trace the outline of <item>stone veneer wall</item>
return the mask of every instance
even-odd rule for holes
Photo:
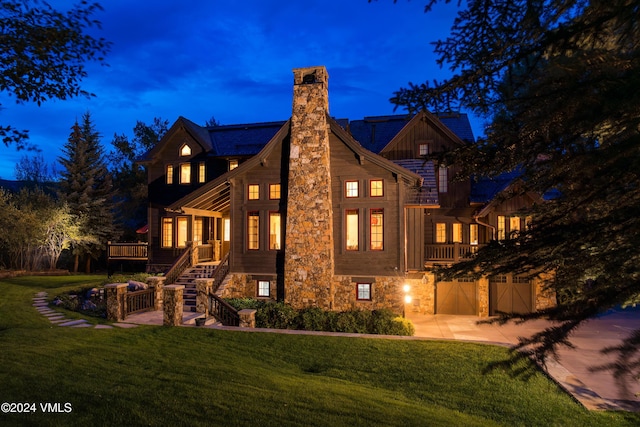
[[[333,220],[330,167],[330,150],[327,118],[328,110],[328,73],[324,67],[293,69],[294,77],[293,102],[291,125],[285,244],[284,277],[285,301],[297,308],[314,306],[324,309],[334,309],[333,302],[334,289],[332,289],[334,266]]]
[[[333,288],[335,289],[333,310],[338,311],[390,309],[398,314],[402,313],[403,307],[403,293],[402,288],[405,280],[401,277],[394,277],[385,276],[372,278],[373,280],[367,279],[366,282],[372,282],[372,301],[361,301],[356,299],[357,293],[356,294],[357,283],[363,282],[354,277],[348,276],[334,276],[334,281]]]

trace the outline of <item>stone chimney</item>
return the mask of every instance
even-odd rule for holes
[[[285,301],[296,308],[311,307],[331,309],[333,297],[332,284],[334,265],[333,220],[330,168],[330,150],[327,118],[328,110],[328,75],[325,66],[294,69],[293,104],[291,122],[284,265],[284,283]]]

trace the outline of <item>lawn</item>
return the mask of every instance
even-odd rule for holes
[[[36,412],[27,414],[0,413],[0,425],[164,425],[353,426],[357,425],[412,426],[437,425],[476,426],[493,425],[516,426],[628,426],[640,424],[639,414],[586,411],[532,366],[524,363],[519,367],[531,375],[514,377],[506,370],[486,370],[490,364],[508,358],[507,348],[452,342],[392,340],[235,332],[200,328],[142,326],[132,329],[65,328],[52,325],[31,306],[35,292],[47,291],[50,297],[62,291],[101,281],[99,276],[68,276],[64,277],[24,277],[0,280],[0,402],[36,403]],[[60,413],[44,413],[39,405],[59,403]]]

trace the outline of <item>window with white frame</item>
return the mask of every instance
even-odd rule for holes
[[[258,280],[257,283],[257,296],[260,297],[269,297],[270,295],[270,281],[266,280]]]
[[[348,198],[355,198],[359,197],[359,182],[357,181],[346,181],[345,184],[345,197]]]
[[[427,143],[420,143],[419,146],[419,156],[426,156],[430,154],[429,151],[429,144]]]
[[[372,284],[370,283],[357,283],[357,289],[356,287],[357,296],[357,300],[362,301],[371,301],[372,297]]]

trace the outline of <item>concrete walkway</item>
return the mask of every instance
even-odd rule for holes
[[[601,353],[602,349],[617,344],[640,324],[640,308],[635,310],[614,310],[581,326],[569,339],[576,349],[560,348],[558,360],[548,360],[544,368],[549,376],[580,403],[589,410],[613,410],[640,411],[640,378],[614,378],[611,372],[592,369],[614,360],[614,356]],[[378,338],[408,340],[453,340],[505,346],[512,346],[518,343],[518,337],[528,337],[550,325],[548,321],[538,320],[518,325],[511,323],[504,325],[483,323],[481,318],[474,316],[440,315],[421,315],[410,312],[407,316],[413,323],[416,330],[414,337],[386,336],[269,329],[226,327],[209,320],[205,328],[253,332],[345,336],[357,338]],[[85,320],[70,320],[47,306],[45,293],[38,293],[34,299],[34,307],[54,324],[72,327],[94,327],[98,329],[109,329],[110,325],[93,325]],[[159,311],[151,311],[128,316],[125,322],[113,323],[114,327],[129,328],[139,325],[163,325],[163,314]],[[183,317],[183,326],[195,326],[195,318],[200,317],[200,313],[184,312]]]

